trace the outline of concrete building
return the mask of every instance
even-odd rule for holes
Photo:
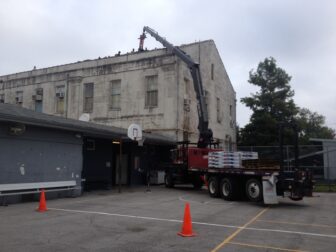
[[[74,119],[78,119],[85,113],[89,114],[90,122],[123,128],[127,128],[132,123],[136,123],[142,126],[145,132],[150,132],[173,138],[178,141],[185,140],[196,142],[198,138],[198,129],[197,102],[189,69],[181,60],[164,49],[159,49],[150,51],[136,52],[119,55],[41,69],[34,69],[30,71],[0,76],[0,102],[14,104],[40,112]],[[181,48],[200,64],[202,80],[204,86],[210,121],[209,126],[213,131],[215,140],[219,141],[221,146],[227,149],[235,148],[236,140],[236,102],[235,93],[214,42],[211,40],[181,46]]]

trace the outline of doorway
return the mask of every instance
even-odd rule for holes
[[[82,177],[84,184],[84,190],[109,189],[113,186],[114,182],[114,169],[113,164],[115,154],[113,149],[112,142],[108,140],[95,138],[84,138],[83,151],[83,164]]]

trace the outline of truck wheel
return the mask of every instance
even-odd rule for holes
[[[299,201],[303,199],[302,192],[301,192],[297,190],[295,190],[289,198],[294,201]]]
[[[253,202],[258,202],[262,200],[263,196],[263,192],[261,182],[257,179],[252,178],[254,179],[249,179],[246,183],[246,194],[249,200]]]
[[[173,188],[174,186],[174,182],[171,174],[167,173],[169,174],[166,173],[164,178],[165,186],[168,188]]]
[[[208,181],[208,191],[210,196],[213,197],[219,197],[219,190],[218,179],[215,177],[210,177]]]
[[[235,199],[236,193],[236,189],[235,182],[233,178],[224,178],[221,180],[220,187],[220,194],[223,199],[226,200],[230,201]]]
[[[196,176],[192,179],[192,183],[194,188],[195,189],[197,190],[202,188],[203,184],[203,182],[200,176]]]

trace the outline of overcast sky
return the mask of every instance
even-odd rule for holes
[[[249,71],[266,57],[273,56],[281,67],[292,77],[291,85],[295,92],[295,102],[301,107],[305,107],[324,115],[329,127],[336,129],[336,2],[331,0],[312,1],[278,0],[213,1],[183,0],[119,0],[100,1],[76,0],[24,0],[18,1],[0,0],[0,75],[30,70],[35,66],[40,68],[112,55],[119,51],[126,52],[138,47],[138,38],[145,24],[153,28],[175,45],[185,44],[201,40],[214,39],[237,95],[237,122],[242,127],[248,122],[251,112],[239,102],[241,97],[248,96],[257,90],[247,82]],[[163,47],[151,37],[144,42],[148,49]]]

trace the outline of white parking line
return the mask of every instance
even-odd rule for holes
[[[309,236],[314,236],[321,237],[332,238],[336,239],[336,235],[332,234],[311,233],[307,232],[290,231],[288,230],[275,229],[255,228],[251,227],[235,226],[231,225],[219,224],[200,222],[192,222],[192,224],[210,226],[240,229],[258,231],[267,232],[286,233],[291,234],[295,234]],[[161,221],[169,222],[182,223],[182,221],[181,220],[169,219],[162,218],[148,217],[142,216],[130,215],[111,213],[93,211],[75,210],[71,209],[53,208],[47,208],[50,210],[60,211],[67,212],[75,213],[92,214],[111,216],[123,217],[128,218],[132,218],[148,220]]]
[[[205,202],[204,203],[204,204],[219,205],[223,205],[223,202],[217,203],[215,203],[215,200],[210,200]],[[235,203],[233,202],[225,202],[224,200],[224,204],[229,205],[231,205]]]
[[[206,201],[196,201],[184,198],[188,196],[189,195],[183,195],[185,196],[181,196],[177,199],[181,200],[179,201],[188,202],[200,204],[204,204],[208,205],[206,204],[217,205],[231,205],[235,202],[229,202],[223,201],[225,202],[221,201],[220,203],[216,203],[218,202],[214,200]]]

